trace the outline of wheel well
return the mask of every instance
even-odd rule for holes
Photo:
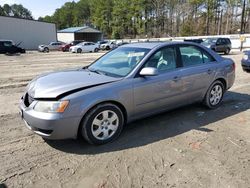
[[[103,101],[105,102],[101,102],[97,104],[92,107],[86,112],[82,118],[78,127],[78,131],[77,135],[78,133],[77,137],[79,137],[81,135],[80,132],[81,128],[81,124],[85,117],[87,113],[91,111],[92,109],[101,104],[108,103],[114,104],[115,105],[122,111],[124,118],[124,124],[126,124],[127,120],[127,112],[124,106],[120,103],[116,101]]]
[[[225,79],[224,78],[220,78],[216,80],[217,82],[217,80],[223,83],[223,84],[225,91],[227,88],[227,84]]]

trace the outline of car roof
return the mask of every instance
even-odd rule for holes
[[[143,48],[152,49],[163,44],[166,44],[166,42],[136,42],[134,43],[130,43],[123,46],[124,47],[130,47],[139,48]]]
[[[14,41],[10,40],[0,39],[0,42],[12,42]]]
[[[191,42],[186,42],[172,41],[168,41],[166,42],[144,42],[132,43],[123,45],[122,47],[127,47],[142,48],[152,49],[157,47],[161,47],[171,45],[177,45],[184,44],[195,45],[199,46],[201,45]]]

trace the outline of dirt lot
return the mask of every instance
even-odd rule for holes
[[[34,52],[19,56],[10,56],[0,55],[0,183],[8,187],[96,187],[100,188],[113,187],[217,187],[250,187],[250,79],[250,74],[244,73],[241,68],[240,61],[242,54],[236,52],[227,57],[233,58],[237,65],[237,76],[235,84],[226,95],[222,106],[216,110],[207,110],[198,104],[186,107],[135,122],[127,126],[119,139],[112,143],[101,146],[92,146],[82,141],[73,140],[45,142],[40,136],[35,135],[27,129],[18,114],[18,103],[28,81],[37,75],[46,72],[61,69],[79,67],[90,62],[102,54],[71,54],[58,52],[46,54]]]

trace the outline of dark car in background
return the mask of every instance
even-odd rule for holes
[[[192,42],[200,44],[203,42],[203,39],[184,39],[184,42]]]
[[[250,73],[250,51],[244,51],[244,55],[241,61],[241,63],[243,70],[249,73]]]
[[[75,40],[71,42],[64,45],[62,45],[61,50],[61,51],[66,52],[68,52],[71,46],[74,46],[79,44],[80,43],[84,42],[84,40]]]
[[[10,54],[21,53],[25,53],[26,51],[26,50],[20,47],[17,46],[19,45],[15,45],[13,41],[9,40],[0,40],[0,54]],[[19,44],[20,46],[20,43]]]
[[[204,40],[204,42],[200,43],[204,46],[206,46],[206,47],[211,49],[216,52],[222,52],[227,55],[228,54],[230,53],[232,47],[231,42],[229,38],[208,38]]]

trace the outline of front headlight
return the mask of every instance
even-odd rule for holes
[[[246,53],[243,57],[244,60],[248,60],[248,55]]]
[[[39,112],[52,113],[63,113],[67,107],[69,103],[69,101],[38,101],[36,105],[34,106],[34,110]]]

